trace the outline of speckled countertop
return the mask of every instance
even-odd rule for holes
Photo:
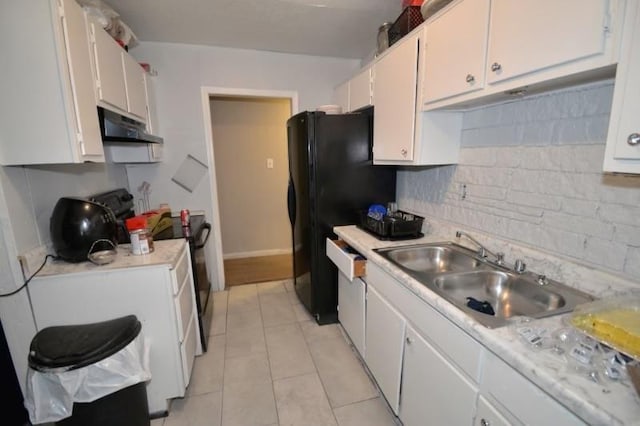
[[[402,283],[408,289],[434,308],[482,344],[489,350],[542,389],[555,399],[589,424],[608,425],[619,425],[640,424],[640,399],[629,383],[615,383],[605,379],[608,383],[599,384],[569,369],[564,357],[549,350],[532,350],[517,336],[514,325],[493,329],[486,328],[373,251],[376,248],[425,243],[451,241],[453,238],[430,235],[414,240],[395,242],[381,241],[354,226],[334,227],[334,232],[370,261],[375,263]],[[563,315],[543,319],[535,320],[535,324],[553,330],[563,326]]]
[[[77,263],[73,263],[57,260],[48,263],[37,275],[38,277],[65,274],[97,272],[118,269],[137,267],[144,267],[162,265],[169,265],[174,268],[179,256],[187,241],[183,239],[173,239],[169,240],[154,241],[154,252],[143,255],[131,255],[130,244],[122,244],[117,247],[117,256],[113,262],[105,265],[96,265],[88,261]]]

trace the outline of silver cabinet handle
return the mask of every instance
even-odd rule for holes
[[[629,135],[627,139],[627,143],[631,146],[635,146],[639,144],[640,144],[640,134],[638,133],[633,133]]]
[[[501,64],[494,62],[491,66],[491,71],[496,72],[500,70],[501,70]]]
[[[473,83],[475,81],[475,77],[471,74],[467,74],[466,78],[466,82],[469,83]]]
[[[401,152],[402,156],[405,157],[407,156],[408,151],[406,149],[402,149]]]
[[[483,426],[490,426],[490,422],[483,418],[480,421],[480,425]]]
[[[409,338],[411,337],[406,337],[406,343],[409,345],[413,343],[413,339]]]

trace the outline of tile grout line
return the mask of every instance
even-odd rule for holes
[[[259,292],[256,287],[258,302],[258,308],[260,311],[260,315],[262,327],[262,331],[265,343],[265,348],[269,365],[269,374],[271,379],[271,383],[273,398],[274,405],[275,407],[277,424],[280,425],[279,413],[276,395],[273,377],[272,370],[271,358],[269,352],[269,346],[267,340],[264,323],[264,318],[262,314],[262,304],[260,299]]]

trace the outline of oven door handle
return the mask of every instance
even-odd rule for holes
[[[206,228],[207,232],[203,242],[196,244],[195,249],[202,249],[206,244],[210,235],[211,231],[211,224],[206,222],[202,224],[198,230],[197,235],[198,236],[197,241],[201,240],[201,235],[202,233]]]

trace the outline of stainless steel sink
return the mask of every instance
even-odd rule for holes
[[[516,273],[503,266],[491,262],[468,249],[450,242],[382,249],[375,250],[380,254],[430,289],[489,328],[494,328],[509,324],[514,317],[521,316],[539,318],[572,311],[576,305],[593,300],[589,295],[530,272]],[[490,314],[471,308],[467,305],[469,298],[482,302],[488,302],[495,314]]]
[[[414,246],[397,248],[385,251],[386,255],[390,260],[403,268],[411,271],[429,273],[440,273],[464,271],[470,270],[485,266],[485,263],[452,246],[444,245],[437,246]]]

